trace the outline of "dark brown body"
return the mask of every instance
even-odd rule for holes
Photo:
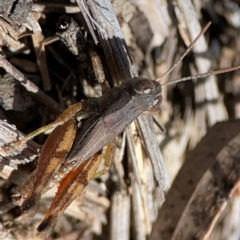
[[[124,131],[127,126],[133,121],[143,112],[155,106],[155,105],[159,106],[162,100],[161,93],[161,87],[159,82],[143,78],[137,78],[133,79],[124,80],[121,85],[105,92],[103,96],[97,99],[91,99],[93,111],[97,111],[85,120],[77,132],[77,134],[71,151],[66,160],[67,163],[76,160],[80,163],[88,159],[100,150]],[[142,92],[154,88],[154,90],[147,94]],[[137,87],[138,92],[135,91]]]

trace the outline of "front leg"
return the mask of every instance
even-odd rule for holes
[[[103,175],[107,172],[108,172],[108,171],[110,167],[113,162],[114,156],[115,158],[116,146],[116,140],[114,140],[107,145],[103,154],[104,154],[104,165],[103,169],[99,171],[94,174],[93,178],[98,178]]]

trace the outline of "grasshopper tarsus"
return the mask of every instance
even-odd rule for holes
[[[19,148],[19,146],[23,146],[25,142],[21,140],[16,140],[18,141],[14,141],[9,144],[2,146],[1,148],[6,154],[10,155],[14,153],[14,150]]]

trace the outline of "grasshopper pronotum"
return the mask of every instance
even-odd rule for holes
[[[41,194],[51,187],[53,181],[60,182],[59,188],[43,221],[39,226],[38,229],[42,237],[47,238],[57,219],[84,188],[94,176],[101,161],[99,151],[110,142],[123,132],[127,126],[146,110],[159,108],[162,100],[161,87],[159,79],[153,80],[137,77],[137,78],[124,80],[119,86],[106,91],[101,98],[90,98],[89,100],[81,102],[71,106],[59,116],[55,122],[44,127],[28,135],[18,142],[14,143],[9,147],[13,147],[27,141],[40,133],[50,129],[54,129],[46,141],[42,149],[39,159],[37,169],[27,182],[33,181],[30,189],[19,187],[18,203],[26,214],[33,216],[36,212]],[[182,81],[235,70],[240,68],[238,67],[229,68],[178,80],[172,81],[171,83]],[[172,71],[176,65],[190,50],[199,37],[206,31],[210,24],[208,24],[187,49],[183,55],[171,69],[166,74]],[[77,125],[81,119],[81,127]]]

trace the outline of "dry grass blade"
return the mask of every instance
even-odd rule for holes
[[[187,157],[185,162],[178,174],[159,213],[157,220],[154,224],[152,233],[149,239],[161,239],[165,240],[174,239],[207,239],[217,219],[226,206],[228,199],[233,196],[234,192],[239,186],[240,175],[239,174],[240,160],[239,146],[240,120],[217,123],[208,133],[197,146]],[[214,145],[211,144],[214,140]]]
[[[34,94],[34,96],[40,100],[42,102],[51,108],[54,112],[59,113],[59,110],[61,110],[61,108],[59,104],[47,95],[33,83],[29,80],[17,69],[10,63],[7,60],[1,53],[0,56],[0,66],[3,68],[17,80],[19,81],[21,85],[25,87],[27,91]]]
[[[203,106],[197,109],[195,117],[196,118],[195,123],[196,125],[201,123],[201,131],[195,133],[191,138],[191,143],[192,147],[206,134],[207,125],[204,125],[206,117],[208,119],[210,127],[216,123],[216,122],[226,120],[227,118],[227,113],[222,103],[217,86],[216,78],[214,76],[210,76],[208,81],[202,83],[198,83],[195,90],[196,102],[198,105],[207,100],[210,103],[205,107]],[[177,3],[176,8],[178,8],[179,15],[176,15],[180,18],[183,18],[181,22],[182,24],[184,23],[185,30],[189,31],[192,42],[198,32],[201,28],[198,18],[198,14],[196,13],[196,9],[190,1],[183,1],[179,0]],[[206,58],[208,51],[208,47],[204,38],[204,36],[202,36],[194,47],[194,53],[196,54],[196,58],[195,58],[197,70],[200,73],[209,71],[211,67],[211,60]]]

